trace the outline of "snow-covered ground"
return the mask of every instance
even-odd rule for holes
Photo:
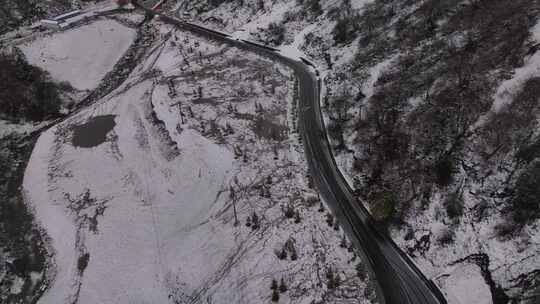
[[[447,298],[448,304],[465,304],[469,303],[480,304],[492,304],[491,291],[484,281],[481,271],[477,265],[473,264],[464,264],[456,267],[452,270],[444,281],[443,287],[447,293]]]
[[[410,228],[399,231],[393,231],[392,235],[402,249],[416,252],[414,259],[428,277],[433,278],[439,284],[451,303],[491,303],[492,299],[487,280],[483,275],[490,274],[495,284],[502,287],[509,296],[517,296],[520,290],[516,282],[535,272],[540,262],[539,239],[540,235],[537,224],[525,228],[519,236],[510,240],[501,240],[494,232],[496,225],[502,222],[502,215],[492,215],[481,223],[473,215],[479,202],[472,194],[485,185],[473,185],[479,189],[466,190],[464,197],[465,205],[464,216],[458,225],[451,224],[442,213],[443,195],[434,196],[428,210],[413,212],[407,220]],[[345,116],[366,118],[364,104],[375,91],[379,77],[394,67],[400,54],[392,54],[385,58],[371,58],[372,65],[360,72],[354,64],[359,43],[357,39],[344,45],[335,45],[332,32],[336,23],[337,11],[342,10],[342,4],[350,1],[320,1],[325,14],[317,17],[311,16],[297,3],[278,1],[263,1],[263,8],[258,7],[259,1],[245,1],[241,8],[236,2],[229,2],[210,8],[199,15],[191,14],[195,22],[230,33],[236,38],[265,41],[264,32],[270,23],[283,24],[285,40],[278,48],[291,57],[304,56],[316,64],[323,80],[323,109],[328,123],[328,112],[324,109],[326,92],[329,99],[344,98],[354,99],[358,92],[364,93],[360,101],[346,110]],[[502,82],[494,97],[492,112],[496,112],[508,105],[528,79],[538,76],[538,53],[524,58],[524,66],[514,71],[513,76]],[[353,168],[354,150],[336,151],[336,161],[351,184],[356,173]],[[348,148],[358,145],[354,125],[355,119],[351,119],[352,125],[344,125],[344,140]],[[482,274],[476,265],[461,260],[482,252],[488,263]],[[365,5],[374,1],[350,0],[352,11],[344,12],[340,15],[361,13]],[[540,30],[539,24],[531,30],[531,46],[538,42]],[[197,10],[197,4],[189,5],[184,1],[177,8],[182,15],[186,9]],[[450,244],[437,243],[451,232],[454,241]],[[418,97],[409,101],[414,109],[421,101]],[[418,252],[418,245],[427,247],[426,252]],[[408,238],[411,229],[415,236],[412,240]],[[375,34],[393,36],[390,32]],[[328,68],[328,58],[334,67]],[[192,1],[191,3],[205,3],[205,1]],[[428,243],[421,242],[428,239]]]
[[[127,50],[135,38],[136,34],[135,30],[124,26],[113,20],[100,20],[86,25],[34,39],[19,46],[27,58],[29,63],[40,67],[49,72],[55,80],[68,82],[78,90],[90,90],[96,88],[99,82]]]
[[[28,201],[51,238],[55,262],[49,273],[50,286],[40,303],[123,303],[140,302],[163,303],[201,302],[226,303],[269,303],[271,295],[270,281],[283,278],[290,289],[280,296],[285,303],[367,303],[374,297],[370,279],[361,280],[354,270],[360,259],[341,244],[342,233],[326,224],[327,212],[318,212],[319,202],[312,203],[316,193],[309,188],[303,154],[291,124],[294,83],[292,73],[284,67],[257,56],[196,38],[159,23],[153,23],[162,35],[150,49],[147,56],[123,85],[91,107],[44,133],[39,140],[27,170],[24,185]],[[536,228],[528,227],[514,240],[501,240],[494,235],[494,227],[501,222],[500,216],[491,217],[480,225],[470,216],[476,203],[473,196],[465,193],[465,215],[458,226],[452,226],[453,244],[438,243],[449,233],[449,224],[440,216],[443,197],[435,196],[430,207],[408,219],[415,236],[410,240],[408,230],[394,231],[392,235],[403,249],[414,248],[414,259],[427,276],[438,283],[451,304],[492,304],[486,273],[505,289],[515,292],[516,277],[532,272],[540,261],[538,252],[540,237]],[[289,17],[282,53],[292,57],[306,57],[317,65],[325,84],[322,95],[341,96],[359,89],[369,97],[374,92],[378,78],[394,65],[397,55],[378,61],[362,77],[354,78],[338,72],[347,71],[355,57],[357,40],[346,46],[334,46],[331,40],[334,23],[325,16],[293,18],[299,6],[289,1],[274,1],[255,13],[246,7],[235,9],[232,2],[200,15],[198,22],[214,16],[223,21],[205,25],[231,33],[237,38],[258,40],[262,28]],[[135,31],[110,20],[101,20],[87,25],[33,40],[21,47],[30,61],[46,69],[59,81],[68,81],[79,90],[92,90],[130,45]],[[73,130],[91,118],[113,114],[116,126],[107,136],[107,141],[94,148],[79,148],[72,145]],[[505,106],[527,78],[538,74],[538,55],[525,58],[525,66],[517,70],[514,77],[502,83],[495,97],[493,112]],[[349,180],[353,181],[353,153],[339,153],[336,160]],[[342,284],[338,289],[329,289],[327,273],[331,270],[341,278]],[[353,129],[346,129],[344,139],[350,148],[355,138]],[[362,116],[363,107],[349,108],[347,115]],[[351,6],[359,12],[368,1],[353,1]],[[326,1],[323,8],[328,12],[340,2]],[[283,216],[289,205],[294,211],[293,219]],[[257,229],[253,229],[252,219],[255,212],[259,223]],[[288,256],[284,261],[276,257],[282,250]],[[130,14],[128,20],[141,21],[140,16]],[[325,56],[329,56],[334,66],[329,70]],[[418,245],[429,248],[419,255]],[[533,38],[538,38],[538,26],[533,29]],[[240,224],[235,227],[235,208]],[[0,128],[14,128],[0,122]],[[292,247],[298,256],[292,261]],[[411,100],[413,106],[421,101]]]
[[[269,303],[272,292],[270,288],[272,279],[284,280],[289,291],[280,294],[282,303],[368,303],[374,292],[369,279],[361,280],[354,267],[360,262],[337,227],[326,223],[328,215],[308,185],[302,151],[290,129],[287,111],[293,101],[293,79],[291,71],[268,60],[235,49],[201,40],[162,24],[154,23],[162,35],[126,82],[106,97],[47,131],[39,138],[25,174],[24,189],[28,204],[33,208],[38,221],[48,234],[54,262],[49,273],[49,287],[39,303]],[[114,114],[115,127],[107,134],[106,141],[92,148],[75,147],[72,142],[74,131],[92,118]],[[336,288],[328,284],[329,278],[338,277],[340,282]],[[51,70],[62,71],[65,63]],[[240,223],[235,225],[235,209]],[[89,86],[89,79],[78,79]],[[286,253],[284,259],[278,258],[279,253]],[[287,210],[292,212],[291,218],[285,216]],[[105,47],[92,44],[97,50]],[[77,57],[69,58],[74,65]]]

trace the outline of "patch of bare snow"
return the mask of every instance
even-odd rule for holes
[[[317,26],[316,24],[311,24],[303,29],[302,31],[295,35],[294,39],[292,43],[288,45],[283,45],[278,48],[281,54],[286,57],[300,61],[302,57],[305,59],[310,58],[300,50],[301,46],[305,43],[305,34],[310,32],[314,30]]]
[[[99,82],[112,68],[115,64],[127,50],[135,38],[136,34],[135,30],[128,28],[115,21],[109,20],[100,20],[93,23],[33,40],[19,46],[31,64],[38,66],[49,72],[54,79],[68,82],[80,90],[90,90],[96,88]]]
[[[536,52],[531,56],[525,59],[523,67],[515,69],[513,78],[503,81],[497,90],[491,110],[493,112],[498,112],[506,105],[510,104],[525,82],[531,78],[540,76],[540,52]],[[540,23],[538,23],[531,31],[532,40],[538,43],[540,42]]]
[[[350,3],[352,8],[357,10],[362,9],[365,5],[370,3],[374,1],[372,0],[351,0]]]
[[[379,78],[385,70],[386,70],[392,65],[393,61],[397,59],[399,55],[394,55],[378,63],[369,69],[369,78],[365,82],[362,87],[362,91],[365,96],[364,100],[369,100],[373,95],[375,91],[375,86]]]
[[[473,264],[464,264],[456,267],[449,275],[442,284],[443,291],[445,292],[447,298],[448,304],[468,304],[472,303],[477,304],[493,304],[490,290],[484,279],[478,266]]]

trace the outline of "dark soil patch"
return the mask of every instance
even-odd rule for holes
[[[109,132],[114,128],[116,124],[114,120],[115,116],[113,115],[105,115],[103,116],[94,117],[84,124],[73,127],[74,134],[72,140],[72,144],[77,147],[88,148],[95,147],[101,144],[106,141],[106,137]]]
[[[287,127],[273,122],[270,120],[260,116],[254,120],[254,122],[252,125],[252,129],[257,136],[269,139],[278,141],[282,141],[287,138]]]
[[[234,113],[234,118],[238,119],[247,120],[254,120],[256,116],[250,113],[236,113],[238,112]]]
[[[192,103],[197,104],[206,104],[214,106],[218,105],[218,103],[216,99],[214,98],[198,98],[192,101],[194,102]]]

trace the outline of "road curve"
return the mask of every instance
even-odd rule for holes
[[[389,236],[377,229],[371,216],[367,210],[355,197],[352,190],[341,173],[332,154],[320,108],[320,93],[319,81],[315,75],[310,63],[306,60],[297,61],[282,55],[274,49],[269,47],[244,40],[233,39],[228,35],[155,12],[138,4],[137,1],[132,1],[134,5],[150,14],[159,16],[162,21],[199,35],[250,51],[255,52],[285,64],[294,70],[299,82],[299,129],[303,142],[309,168],[315,184],[324,200],[330,207],[335,214],[341,226],[357,249],[362,253],[363,259],[376,278],[379,301],[388,304],[447,304],[446,300],[438,288],[432,281],[427,279],[407,255],[393,242]]]

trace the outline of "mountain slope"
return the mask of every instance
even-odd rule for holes
[[[478,265],[485,283],[490,285],[493,303],[506,303],[512,299],[527,301],[538,287],[539,237],[538,225],[539,209],[537,191],[540,187],[537,155],[538,103],[538,24],[539,1],[317,1],[179,1],[177,8],[182,16],[210,26],[272,45],[290,44],[303,50],[323,71],[326,94],[323,100],[329,134],[342,169],[379,222],[431,277],[440,278],[442,286],[456,275],[461,264]]]

